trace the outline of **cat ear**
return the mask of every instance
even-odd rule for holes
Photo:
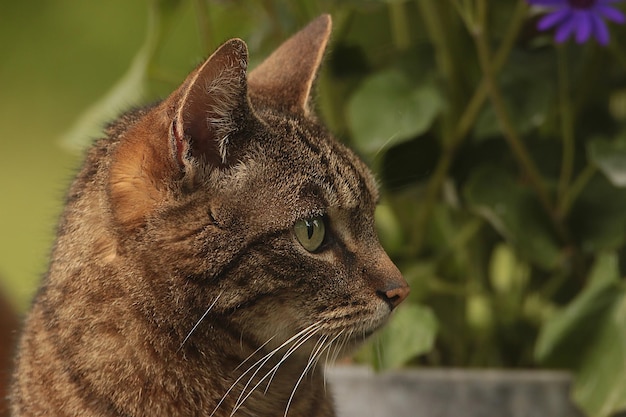
[[[228,146],[228,142],[251,118],[252,111],[248,104],[246,80],[247,48],[243,40],[233,39],[224,44],[198,68],[190,74],[182,85],[157,107],[122,118],[119,124],[125,131],[112,159],[109,190],[114,217],[125,227],[134,227],[141,224],[162,198],[167,198],[170,187],[166,184],[176,183],[183,178],[187,178],[187,184],[193,184],[195,170],[208,164],[213,167],[226,166],[229,152],[235,152],[240,144]]]
[[[332,23],[330,15],[325,14],[316,19],[286,41],[255,69],[249,74],[248,81],[251,97],[259,102],[285,111],[308,114],[309,110],[308,105],[310,93],[320,65],[330,35]]]
[[[190,74],[177,93],[177,103],[175,113],[170,128],[170,138],[173,155],[183,169],[187,171],[199,162],[215,167],[227,165],[229,139],[241,128],[250,112],[247,95],[246,73],[248,56],[246,43],[239,39],[232,39],[221,46],[199,67]]]

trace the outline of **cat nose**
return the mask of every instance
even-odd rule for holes
[[[397,285],[387,289],[377,291],[378,295],[386,302],[388,303],[392,310],[396,308],[404,299],[406,299],[410,292],[410,288],[406,282],[402,285]]]
[[[384,301],[388,304],[391,310],[395,309],[402,301],[406,299],[410,292],[409,286],[398,269],[381,247],[377,260],[377,274],[378,280],[375,281],[376,294]]]

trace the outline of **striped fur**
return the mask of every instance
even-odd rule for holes
[[[14,417],[49,416],[294,416],[327,417],[334,415],[319,366],[351,350],[386,321],[392,309],[409,293],[406,284],[377,241],[373,213],[378,197],[375,182],[364,164],[317,123],[309,108],[309,94],[330,30],[330,17],[322,16],[303,29],[253,72],[246,76],[247,50],[242,40],[228,41],[194,72],[170,97],[157,105],[127,113],[109,127],[107,137],[96,142],[70,189],[48,271],[29,314],[21,340],[11,399]],[[294,237],[293,226],[298,220],[323,215],[329,232],[322,249],[314,253],[307,252]],[[287,56],[301,66],[281,65]],[[276,90],[276,80],[290,85]]]

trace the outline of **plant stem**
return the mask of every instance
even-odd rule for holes
[[[558,209],[561,218],[566,218],[569,213],[574,202],[582,192],[596,172],[596,168],[593,164],[588,164],[573,182],[561,200]]]
[[[466,8],[459,3],[459,0],[449,0],[452,4],[455,9],[464,22],[466,26],[470,26],[471,24],[470,17],[470,13],[468,13]]]
[[[484,31],[486,27],[487,17],[487,0],[475,0],[475,9],[474,14],[475,18],[474,21],[477,26],[476,27],[481,29],[481,31]]]
[[[610,50],[613,56],[618,63],[626,70],[626,54],[624,53],[623,46],[619,44],[619,40],[618,37],[614,37],[610,44]]]
[[[392,30],[393,39],[396,49],[402,51],[408,49],[411,43],[410,33],[406,15],[405,4],[402,2],[392,2],[388,4],[390,21]]]
[[[435,49],[435,57],[439,70],[447,89],[448,97],[452,97],[452,93],[454,93],[458,84],[455,74],[455,55],[451,47],[450,35],[452,23],[450,19],[446,20],[441,9],[437,4],[438,0],[418,0],[417,5],[429,38]],[[457,114],[454,101],[452,102],[449,109],[447,110],[443,121],[444,139],[443,143],[445,144],[451,139],[452,121]],[[448,27],[448,32],[443,30]]]
[[[507,32],[498,50],[494,56],[492,67],[492,74],[494,78],[501,69],[509,56],[526,16],[527,8],[526,2],[522,0],[518,2]],[[484,75],[479,85],[466,108],[458,124],[455,134],[455,141],[460,142],[468,133],[484,103],[487,97],[488,89],[487,79]]]
[[[454,78],[454,55],[450,48],[449,37],[443,29],[445,26],[439,8],[436,3],[437,0],[418,0],[417,5],[429,37],[435,49],[437,65],[447,87],[448,102],[454,102],[451,92],[456,84]],[[451,148],[450,144],[454,141],[453,124],[456,117],[455,107],[452,103],[441,118],[441,134],[444,153],[440,158],[434,173],[426,190],[425,203],[416,216],[417,229],[421,232],[417,234],[413,243],[416,252],[420,251],[423,239],[422,232],[425,228],[426,223],[431,213],[441,185],[445,178],[453,157],[447,150]]]
[[[450,140],[442,141],[446,145],[427,186],[424,205],[417,218],[418,230],[422,230],[429,217],[442,185],[456,155],[456,151],[471,129],[487,97],[488,89],[487,79],[483,76],[481,81],[463,112]],[[505,37],[494,58],[492,71],[494,75],[502,68],[510,53],[524,21],[527,8],[525,1],[519,0]],[[423,8],[422,12],[426,21],[431,11]],[[415,246],[419,252],[421,242],[417,241]],[[466,16],[463,20],[467,25],[471,20]],[[425,7],[421,0],[419,4]],[[436,47],[441,46],[435,42]],[[443,61],[440,65],[444,65]]]
[[[561,168],[558,185],[558,194],[559,207],[561,206],[561,202],[566,196],[572,175],[575,153],[573,126],[572,110],[569,93],[569,76],[567,66],[567,53],[564,47],[557,48],[558,54],[559,86],[559,102],[560,112],[561,130],[563,145]]]
[[[557,217],[547,189],[540,174],[523,142],[512,124],[505,102],[494,75],[493,71],[491,54],[486,35],[486,7],[485,0],[478,0],[477,13],[478,17],[476,26],[470,31],[474,39],[478,53],[480,65],[487,84],[488,92],[493,108],[502,130],[505,139],[524,174],[542,206],[552,221],[556,231],[563,240],[568,240],[566,231]]]

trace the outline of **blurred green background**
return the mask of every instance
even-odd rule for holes
[[[0,1],[0,243],[0,286],[21,311],[26,307],[45,268],[65,190],[77,168],[80,155],[60,147],[60,138],[84,109],[106,91],[126,69],[130,60],[143,40],[146,23],[146,2],[114,0],[103,2],[87,2],[76,0],[44,0],[35,2]]]

